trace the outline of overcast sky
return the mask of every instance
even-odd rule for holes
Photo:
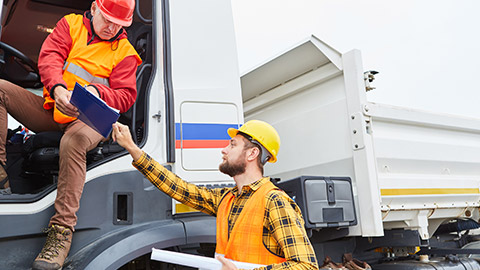
[[[346,53],[352,49],[359,49],[362,53],[364,70],[376,70],[380,72],[372,85],[378,88],[368,95],[370,101],[470,117],[480,118],[480,15],[480,0],[404,0],[400,1],[364,0],[232,0],[234,18],[238,48],[240,71],[246,71],[267,59],[291,47],[312,34],[342,53]]]

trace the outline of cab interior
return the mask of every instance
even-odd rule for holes
[[[50,32],[54,29],[56,22],[66,15],[72,13],[82,14],[89,9],[93,0],[4,0],[1,17],[0,58],[0,79],[4,79],[23,87],[40,96],[43,88],[37,66],[38,56],[43,42]],[[36,134],[22,134],[9,124],[9,139],[7,143],[7,167],[12,195],[0,195],[0,202],[29,202],[37,200],[55,188],[58,174],[58,145],[62,134],[57,132],[44,132]],[[130,43],[134,46],[143,61],[137,70],[137,100],[130,110],[120,116],[119,121],[130,126],[134,140],[140,145],[145,141],[146,128],[145,124],[146,104],[145,100],[148,95],[153,67],[153,34],[152,30],[153,12],[153,0],[136,0],[136,8],[132,25],[126,29]],[[119,146],[109,139],[87,154],[87,170],[110,160],[124,153],[124,149]]]

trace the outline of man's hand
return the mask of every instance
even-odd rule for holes
[[[117,122],[112,125],[113,131],[112,136],[113,140],[117,142],[118,144],[126,149],[132,148],[135,143],[134,143],[128,126],[127,126]]]
[[[139,159],[143,153],[143,151],[134,143],[128,126],[127,126],[117,122],[112,125],[113,130],[112,135],[113,140],[126,149],[131,155],[134,160],[135,161]]]
[[[233,263],[222,256],[217,255],[216,258],[218,260],[222,263],[222,270],[234,270],[238,269]]]
[[[68,116],[74,117],[78,117],[79,113],[77,108],[72,104],[70,102],[71,97],[72,93],[73,92],[69,91],[62,86],[60,85],[59,85],[54,88],[55,104],[56,108],[62,113]]]

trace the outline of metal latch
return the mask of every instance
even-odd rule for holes
[[[158,120],[156,121],[159,122],[161,121],[161,111],[158,111],[158,113],[154,114],[152,117]]]
[[[334,183],[329,177],[325,177],[326,187],[327,200],[329,205],[335,204],[335,190]]]

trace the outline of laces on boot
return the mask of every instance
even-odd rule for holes
[[[58,257],[59,251],[65,248],[64,242],[68,240],[67,236],[71,234],[70,230],[63,228],[56,227],[53,225],[49,228],[44,229],[44,231],[47,235],[46,243],[43,248],[39,255],[39,258],[48,260],[52,260],[54,258]]]

